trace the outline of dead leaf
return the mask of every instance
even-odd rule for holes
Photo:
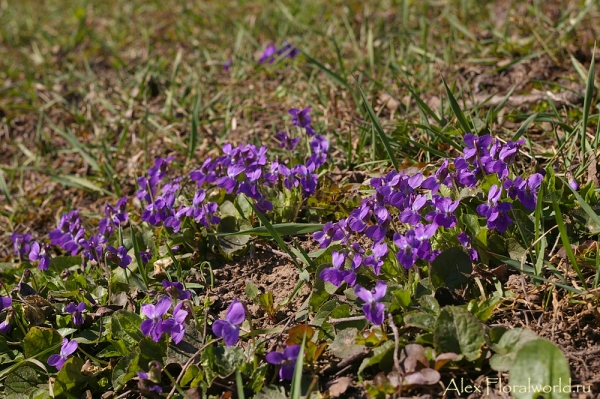
[[[347,388],[349,387],[351,383],[351,379],[348,377],[341,377],[334,381],[330,387],[329,388],[329,393],[330,397],[335,398],[339,397],[346,392]]]
[[[404,380],[404,385],[433,385],[439,382],[441,376],[439,372],[430,368],[426,368],[414,373],[409,374],[405,375]]]

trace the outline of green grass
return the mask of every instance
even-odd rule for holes
[[[560,201],[574,197],[591,223],[600,225],[591,197],[568,191],[565,181],[573,174],[583,187],[598,154],[600,128],[594,63],[595,35],[600,19],[600,7],[595,1],[534,2],[458,0],[452,1],[358,1],[304,2],[255,0],[182,2],[178,1],[107,0],[99,3],[85,0],[0,2],[0,130],[0,262],[9,262],[13,248],[7,236],[16,229],[42,238],[53,228],[60,212],[80,207],[96,216],[102,214],[104,203],[133,194],[137,178],[160,156],[174,155],[181,176],[197,167],[207,156],[215,156],[223,142],[263,144],[280,156],[272,136],[289,126],[289,108],[311,106],[314,127],[330,139],[335,167],[375,176],[393,169],[431,166],[448,154],[457,155],[464,133],[492,134],[506,140],[525,139],[523,168],[530,168],[529,160],[554,169],[552,185],[544,185],[545,195],[532,217],[532,247],[525,249],[522,263],[493,252],[486,254],[492,264],[506,264],[530,276],[535,284],[549,282],[575,296],[586,290],[586,267],[569,245],[575,224],[571,215],[562,216]],[[515,108],[510,100],[536,91],[580,93],[580,101],[556,105],[548,100]],[[314,273],[313,259],[300,247],[289,245],[277,232],[287,224],[272,225],[262,214],[257,214],[265,230],[293,260],[300,259]],[[278,58],[273,64],[256,63],[266,44],[292,42],[302,53],[295,59]],[[555,267],[543,256],[559,241],[574,272]],[[242,376],[247,370],[236,370],[237,397],[244,398]],[[301,371],[294,375],[292,395],[301,397]],[[147,288],[146,270],[138,256],[137,264]],[[519,224],[519,239],[526,241],[526,229]],[[497,94],[502,100],[493,106],[485,105]],[[166,246],[169,255],[182,273],[180,263]],[[600,268],[590,286],[598,287]],[[301,281],[289,298],[288,303],[303,286]],[[223,68],[228,59],[233,62],[228,72]],[[387,93],[394,102],[382,103]],[[597,251],[594,255],[596,268],[600,259]],[[212,289],[213,270],[208,262]]]

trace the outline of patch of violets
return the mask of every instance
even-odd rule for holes
[[[459,191],[466,188],[475,188],[490,175],[497,182],[488,189],[483,202],[476,209],[479,216],[485,218],[488,229],[504,233],[512,223],[510,212],[517,201],[527,210],[534,210],[537,202],[537,192],[544,176],[540,173],[510,178],[511,168],[524,141],[503,143],[489,135],[480,136],[465,134],[463,155],[451,161],[446,158],[435,172],[428,176],[418,173],[409,175],[404,172],[392,171],[383,176],[372,178],[370,184],[374,191],[372,195],[363,199],[359,207],[352,211],[348,217],[334,223],[326,222],[322,230],[314,233],[313,237],[323,249],[335,245],[341,245],[342,249],[332,251],[332,265],[321,272],[320,278],[337,286],[345,283],[352,287],[356,282],[356,275],[361,267],[369,267],[378,276],[384,263],[391,253],[405,269],[409,269],[421,262],[431,262],[442,252],[435,240],[436,233],[445,230],[456,233],[456,239],[473,261],[478,260],[478,254],[471,244],[472,239],[457,227],[457,211],[460,205]],[[367,320],[379,325],[383,320],[383,305],[379,302],[385,293],[385,289],[380,280],[372,291],[356,285],[355,293],[367,304],[363,307]],[[297,109],[293,115],[293,123],[300,127],[308,120]]]

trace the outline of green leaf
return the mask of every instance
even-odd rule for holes
[[[73,266],[80,266],[82,262],[80,256],[64,256],[60,257],[55,257],[51,258],[50,263],[50,270],[55,268],[62,272],[64,270],[69,268]]]
[[[81,369],[84,364],[83,359],[76,357],[70,357],[65,363],[58,373],[53,389],[55,397],[60,395],[65,392],[78,393],[82,391],[85,386],[85,383],[90,377],[81,374]]]
[[[256,399],[288,399],[288,397],[283,386],[279,386],[270,385],[270,386],[264,387],[253,397]]]
[[[465,253],[463,249],[459,247],[453,247],[442,252],[431,264],[431,280],[435,287],[444,286],[451,288],[463,288],[468,284],[470,275],[472,271],[472,263],[469,256]]]
[[[497,343],[490,344],[490,348],[496,353],[489,360],[491,368],[497,371],[508,371],[514,362],[518,352],[526,343],[539,338],[532,330],[528,329],[515,328],[504,333]]]
[[[243,349],[236,347],[219,346],[214,349],[214,371],[216,371],[219,376],[226,377],[232,374],[237,368],[243,364],[245,359]]]
[[[112,380],[113,387],[115,391],[120,390],[125,384],[125,383],[136,375],[136,372],[141,370],[138,365],[139,361],[139,354],[137,350],[131,352],[119,360],[113,369]]]
[[[367,98],[365,94],[359,86],[358,87],[359,91],[368,114],[372,122],[379,137],[382,142],[390,160],[396,171],[399,171],[399,167],[392,148],[389,141],[388,137],[385,133],[378,119]]]
[[[420,328],[427,331],[433,331],[436,321],[437,317],[433,315],[421,312],[413,312],[405,315],[403,319],[404,324],[408,327],[415,327]]]
[[[434,330],[434,338],[435,348],[438,353],[451,352],[464,355],[467,360],[472,361],[478,359],[481,354],[481,348],[485,342],[484,336],[485,330],[483,324],[476,319],[469,311],[463,308],[452,306],[443,308],[436,322]]]
[[[28,358],[32,357],[44,351],[53,346],[61,343],[63,338],[57,330],[49,328],[37,327],[32,327],[24,338],[24,347],[25,357]],[[46,363],[51,353],[44,354],[37,359]]]
[[[401,308],[402,309],[407,309],[410,305],[412,301],[411,294],[410,290],[394,290],[392,293],[394,297],[394,300],[391,305],[389,311],[393,313],[393,310]]]
[[[272,228],[281,236],[307,234],[322,230],[324,224],[296,223],[282,223],[278,224],[271,224]],[[259,227],[232,232],[222,232],[210,234],[209,235],[223,236],[246,235],[250,235],[250,234],[259,236],[270,237],[271,235],[266,226],[259,226]]]
[[[496,297],[490,297],[479,303],[473,300],[469,303],[469,310],[479,321],[486,322],[490,318],[495,308],[502,302],[502,298]]]
[[[146,337],[140,341],[138,346],[140,350],[140,364],[146,364],[152,361],[157,361],[162,364],[165,364],[166,359],[167,355],[167,345],[165,340],[161,340],[158,342],[153,341],[150,337]]]
[[[334,341],[330,345],[329,349],[337,358],[343,359],[364,351],[367,347],[364,345],[356,344],[355,341],[358,333],[358,329],[354,328],[348,328],[341,331],[335,336]]]
[[[38,378],[38,374],[36,370],[29,366],[21,366],[15,370],[6,378],[4,394],[8,395],[15,394],[26,394],[30,393],[37,388]]]
[[[370,357],[364,359],[361,364],[359,368],[358,372],[359,376],[365,368],[378,364],[389,352],[394,350],[395,346],[395,341],[386,341],[381,345],[377,347],[373,350],[373,355]]]
[[[232,216],[227,216],[222,218],[217,230],[219,232],[217,240],[219,244],[219,248],[226,257],[230,259],[233,255],[245,250],[250,239],[250,235],[236,235],[238,228],[238,220]]]
[[[110,324],[111,337],[113,341],[120,341],[128,351],[131,351],[138,346],[139,342],[145,338],[140,329],[140,325],[142,321],[141,317],[137,314],[133,312],[125,310],[119,310],[111,315],[111,326]]]
[[[511,386],[525,387],[528,389],[512,389],[511,393],[515,399],[532,399],[537,397],[541,392],[545,399],[566,399],[570,398],[570,388],[564,389],[555,389],[556,386],[568,387],[570,382],[570,368],[567,360],[558,347],[551,342],[543,339],[538,339],[526,343],[518,352],[516,358],[509,371],[509,381]]]
[[[254,301],[257,296],[258,296],[260,291],[256,285],[250,282],[246,283],[245,291],[246,295],[250,300]]]

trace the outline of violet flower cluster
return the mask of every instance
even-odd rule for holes
[[[243,194],[255,200],[257,208],[261,211],[273,210],[273,206],[264,193],[263,188],[274,186],[281,178],[286,189],[300,188],[304,196],[309,196],[315,192],[318,181],[317,169],[325,163],[329,146],[327,139],[320,135],[315,135],[310,123],[309,108],[299,112],[303,115],[296,123],[314,136],[309,143],[311,152],[303,164],[298,164],[290,166],[283,162],[277,161],[269,162],[267,158],[267,148],[263,146],[259,148],[252,144],[242,145],[235,147],[228,143],[223,146],[224,155],[215,159],[208,158],[199,169],[191,172],[189,177],[201,187],[213,184],[229,193]],[[216,209],[216,204],[208,204],[206,208],[199,210],[197,215],[187,208],[181,210],[181,215],[194,215],[195,220],[201,220],[204,225],[219,223],[213,216]],[[280,132],[277,137],[287,146],[294,148],[297,142]],[[206,195],[203,191],[199,191],[197,204],[194,209],[199,209]],[[299,110],[291,109],[291,113]]]
[[[332,252],[332,266],[323,270],[319,277],[339,287],[344,282],[351,286],[355,284],[357,270],[361,267],[370,267],[375,275],[379,275],[382,266],[391,251],[402,266],[408,270],[420,261],[432,262],[442,251],[431,243],[437,231],[441,229],[453,229],[457,224],[457,210],[461,201],[441,194],[440,190],[443,185],[457,193],[464,188],[474,188],[491,174],[500,184],[492,185],[487,195],[487,201],[477,207],[477,213],[486,219],[488,229],[504,233],[512,222],[508,213],[517,199],[526,210],[534,210],[537,200],[537,191],[544,176],[538,173],[509,179],[510,167],[524,141],[502,143],[488,135],[480,137],[467,133],[464,138],[465,147],[463,155],[452,162],[445,160],[434,174],[427,177],[420,173],[409,175],[403,172],[390,171],[386,176],[371,179],[371,185],[375,191],[374,195],[363,199],[361,205],[346,218],[335,223],[327,222],[322,231],[312,234],[322,249],[339,243],[344,249]],[[377,325],[381,319],[378,291],[367,295],[369,291],[356,287],[362,299],[369,304],[368,319]],[[471,238],[464,232],[456,231],[456,238],[473,260],[479,259],[477,253],[471,245]],[[368,248],[363,248],[357,243],[360,236],[368,238]]]
[[[67,213],[62,214],[56,229],[52,230],[49,234],[51,244],[71,253],[72,256],[76,256],[81,247],[79,241],[84,238],[85,232],[82,226],[82,222],[78,210],[72,210]]]
[[[142,313],[148,318],[140,324],[140,329],[145,336],[150,336],[155,342],[159,342],[163,334],[170,334],[174,342],[177,344],[183,339],[186,327],[186,319],[188,315],[188,311],[184,309],[184,302],[180,302],[175,305],[172,313],[172,317],[164,319],[164,317],[171,308],[172,304],[172,299],[168,296],[164,296],[158,301],[156,305],[150,304],[146,304],[142,305]]]

